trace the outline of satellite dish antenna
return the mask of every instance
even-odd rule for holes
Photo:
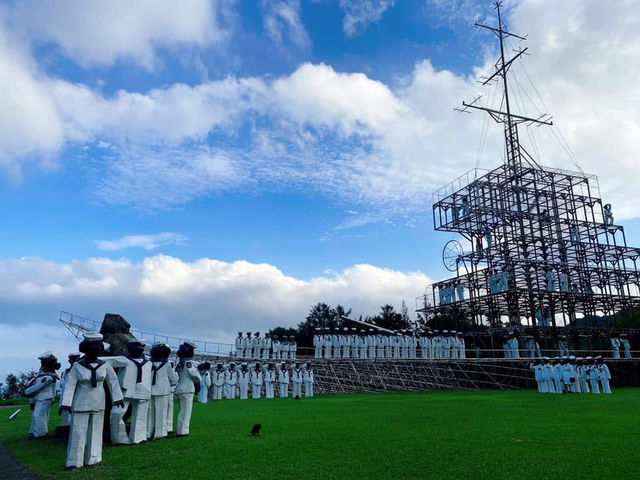
[[[442,256],[443,263],[446,269],[452,272],[456,272],[461,262],[464,264],[462,257],[464,253],[462,246],[459,241],[455,240],[451,240],[446,243],[443,249]]]

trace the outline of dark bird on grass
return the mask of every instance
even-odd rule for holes
[[[260,430],[261,428],[261,424],[254,424],[251,430],[251,435],[255,436],[259,435]]]

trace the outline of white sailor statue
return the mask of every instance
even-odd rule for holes
[[[79,352],[74,352],[68,355],[69,367],[62,372],[60,376],[60,382],[59,386],[60,390],[60,398],[62,398],[66,381],[66,377],[71,369],[74,363],[81,358],[82,354]],[[71,419],[71,415],[69,411],[61,412],[61,427],[68,428],[70,424]]]
[[[194,385],[200,381],[200,376],[197,369],[197,363],[191,360],[194,355],[195,345],[190,342],[185,342],[179,346],[177,354],[179,361],[175,369],[178,376],[178,382],[175,389],[175,394],[179,403],[179,412],[177,422],[176,436],[185,436],[189,435],[190,424],[194,395],[196,389]]]
[[[257,399],[261,398],[261,390],[263,381],[263,377],[262,368],[259,362],[255,362],[254,368],[251,372],[252,396],[253,399]]]
[[[613,225],[614,221],[614,216],[613,216],[611,204],[605,204],[603,208],[603,217],[605,225]]]
[[[265,397],[269,399],[274,398],[274,389],[276,378],[275,366],[274,363],[269,362],[266,367],[263,373],[264,382],[265,386]]]
[[[113,406],[110,415],[111,437],[112,443],[117,445],[130,444],[137,444],[147,440],[147,424],[149,404],[151,397],[151,387],[152,365],[144,356],[145,340],[130,338],[127,344],[127,356],[106,357],[102,358],[113,367],[116,371],[124,399],[124,406]],[[131,404],[131,419],[129,434],[127,434],[124,416]]]
[[[301,395],[301,386],[303,382],[303,373],[300,362],[297,362],[292,370],[291,374],[292,386],[292,394],[293,398],[298,397],[298,399]]]
[[[216,368],[212,375],[213,393],[213,400],[221,400],[223,392],[225,380],[225,370],[222,363],[217,363]]]
[[[244,337],[243,342],[243,346],[244,358],[248,358],[252,357],[253,353],[253,344],[251,334],[251,332],[246,332],[246,337]]]
[[[238,373],[238,378],[239,398],[242,400],[246,400],[248,397],[248,392],[251,374],[248,368],[247,362],[242,364]]]
[[[273,335],[272,338],[273,358],[277,359],[281,358],[281,342],[279,339],[278,335]]]
[[[612,377],[609,370],[607,366],[604,362],[602,356],[597,356],[596,361],[597,365],[596,366],[598,373],[598,378],[602,387],[602,393],[607,394],[611,394],[610,381]]]
[[[210,369],[211,369],[211,362],[203,362],[197,366],[200,376],[200,384],[198,396],[198,403],[208,403],[209,395],[209,389],[212,385]]]
[[[61,399],[60,411],[72,412],[70,433],[67,452],[66,469],[70,470],[100,463],[102,459],[102,436],[104,419],[105,397],[104,383],[107,383],[114,406],[124,407],[123,397],[115,371],[108,363],[98,358],[104,351],[103,339],[102,335],[96,332],[87,332],[78,348],[84,355],[81,359],[74,363],[66,378],[64,393]]]
[[[278,378],[280,397],[283,398],[288,398],[288,388],[290,381],[290,375],[289,370],[287,364],[283,362],[280,366],[278,370]]]
[[[34,438],[45,438],[48,434],[48,428],[50,408],[56,392],[56,383],[58,379],[56,372],[61,366],[54,354],[50,350],[39,356],[41,367],[35,377],[28,382],[24,393],[29,399],[33,401],[32,406],[33,410],[29,434]]]
[[[168,421],[169,417],[173,422],[173,404],[171,401],[171,409],[169,401],[173,396],[172,391],[178,381],[178,377],[171,364],[168,359],[171,352],[171,348],[163,342],[155,342],[152,347],[150,353],[152,365],[151,396],[148,421],[147,434],[147,438],[163,438],[167,436],[169,428]]]
[[[599,381],[598,369],[595,360],[591,357],[587,357],[588,371],[589,380],[591,389],[591,393],[596,394],[600,394]]]
[[[235,340],[235,344],[236,356],[239,357],[244,357],[244,345],[245,347],[244,339],[242,333],[243,332],[238,332],[238,335]]]
[[[304,391],[305,397],[312,397],[314,396],[313,392],[314,376],[313,370],[311,364],[307,362],[304,369],[303,373],[304,387]]]
[[[238,380],[238,373],[233,362],[230,362],[228,368],[225,372],[224,381],[224,397],[227,399],[235,399],[236,395],[236,391]]]
[[[314,333],[313,339],[314,353],[315,358],[321,358],[322,350],[323,340],[322,336],[320,332],[320,328],[315,328]]]

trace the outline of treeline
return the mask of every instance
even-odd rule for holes
[[[4,383],[0,382],[0,399],[6,400],[11,399],[19,398],[24,396],[24,390],[29,380],[37,375],[37,371],[32,371],[28,372],[23,372],[15,374],[8,374],[5,379]]]
[[[312,307],[304,321],[298,324],[297,328],[277,327],[269,331],[269,335],[276,335],[281,339],[284,335],[294,336],[299,347],[313,347],[313,336],[317,328],[323,329],[340,330],[347,328],[366,329],[366,326],[341,318],[345,316],[350,317],[353,309],[338,305],[334,307],[320,301]],[[374,316],[358,317],[358,320],[390,330],[396,330],[413,328],[404,300],[400,312],[396,311],[393,305],[387,304],[380,307],[380,312]]]

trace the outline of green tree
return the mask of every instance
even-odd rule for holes
[[[340,328],[343,322],[341,315],[347,316],[351,313],[351,309],[345,309],[342,305],[337,305],[334,309],[325,303],[319,302],[311,308],[309,313],[304,321],[298,324],[296,336],[296,340],[300,346],[309,348],[313,346],[313,338],[316,328],[322,329],[327,328],[334,330]]]
[[[407,329],[412,327],[407,317],[403,316],[401,312],[396,312],[394,307],[389,304],[381,306],[381,311],[378,315],[371,317],[367,317],[365,321],[372,324],[379,326],[386,329],[393,330]]]

